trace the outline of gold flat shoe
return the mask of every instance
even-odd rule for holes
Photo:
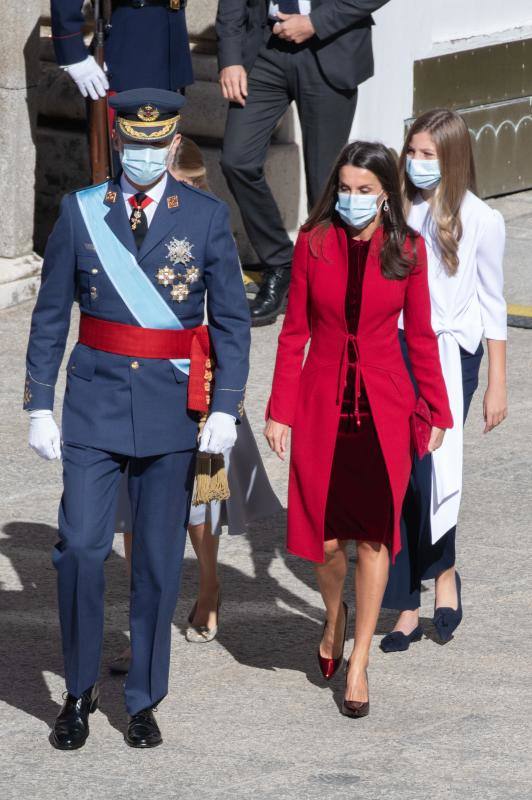
[[[218,623],[213,628],[209,628],[206,626],[196,626],[191,623],[193,619],[197,608],[197,603],[195,603],[188,617],[189,625],[185,632],[185,638],[190,643],[207,643],[212,641],[216,638],[218,631]],[[219,619],[221,603],[221,594],[219,592],[217,606],[217,623]]]

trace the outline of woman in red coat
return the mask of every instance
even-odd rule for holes
[[[317,656],[325,679],[330,679],[342,662],[347,620],[347,606],[341,602],[348,565],[347,540],[357,540],[355,645],[348,664],[343,713],[357,718],[369,712],[367,673],[370,648],[388,575],[390,551],[393,559],[400,548],[399,520],[411,469],[412,453],[410,418],[417,400],[402,357],[397,331],[398,317],[403,310],[406,337],[417,385],[432,414],[431,452],[441,445],[445,429],[453,425],[440,365],[437,343],[432,327],[424,239],[408,228],[402,211],[397,167],[390,150],[378,143],[352,142],[341,152],[322,196],[300,233],[295,247],[288,307],[280,337],[265,434],[273,450],[283,459],[287,447],[288,431],[293,428],[288,503],[288,551],[316,562],[316,576],[328,615]]]

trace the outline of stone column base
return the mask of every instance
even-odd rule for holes
[[[6,258],[0,258],[0,309],[8,308],[35,297],[39,287],[42,262],[42,258],[35,253],[29,254],[10,259]]]

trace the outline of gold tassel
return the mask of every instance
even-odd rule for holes
[[[208,503],[215,500],[221,501],[229,499],[230,493],[223,454],[210,454],[198,451],[196,461],[195,488],[192,503],[195,506]],[[206,420],[206,414],[200,419],[199,430],[200,437]]]

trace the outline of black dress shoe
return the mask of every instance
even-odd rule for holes
[[[87,690],[78,698],[68,693],[61,711],[55,721],[49,739],[53,747],[60,750],[74,750],[83,747],[89,735],[89,727],[88,722],[89,714],[97,710],[99,697],[98,685],[96,684]]]
[[[284,309],[290,282],[291,268],[274,268],[265,272],[261,286],[254,300],[250,305],[251,323],[253,327],[266,325],[274,323],[279,315]]]
[[[456,629],[462,621],[463,613],[461,595],[461,581],[460,576],[457,571],[455,574],[457,597],[457,609],[453,609],[449,607],[440,607],[435,609],[433,621],[441,643],[447,643],[451,640]]]
[[[124,738],[126,742],[130,747],[139,748],[148,748],[155,747],[162,744],[163,740],[158,726],[153,715],[153,710],[151,707],[140,711],[130,717],[127,733]]]
[[[400,631],[394,631],[383,637],[380,643],[381,650],[386,653],[397,652],[402,652],[408,650],[411,643],[416,642],[421,640],[423,636],[423,628],[419,625],[408,635]]]

